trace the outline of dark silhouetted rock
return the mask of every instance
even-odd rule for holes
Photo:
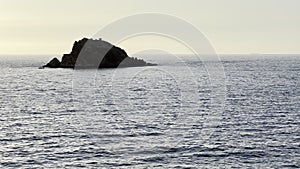
[[[59,68],[61,65],[60,61],[56,58],[53,58],[49,63],[44,66],[45,67],[55,68]]]
[[[124,50],[109,43],[100,39],[98,40],[83,38],[83,39],[75,42],[73,46],[72,50],[70,54],[64,54],[62,58],[61,62],[56,58],[52,59],[49,63],[42,67],[55,68],[109,68],[126,67],[149,66],[153,66],[157,64],[146,63],[144,60],[130,57],[127,54]]]

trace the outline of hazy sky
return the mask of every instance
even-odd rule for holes
[[[157,12],[169,14],[182,18],[194,25],[206,35],[218,53],[300,53],[300,0],[106,0],[108,1],[100,0],[0,0],[0,54],[60,54],[69,52],[73,42],[85,36],[90,37],[94,35],[100,28],[117,19],[133,14],[145,12]],[[169,47],[172,51],[172,43],[164,43],[161,40],[161,46]],[[134,43],[141,43],[137,40],[133,40]],[[173,52],[180,52],[175,50],[175,46]],[[152,38],[147,38],[151,41]]]

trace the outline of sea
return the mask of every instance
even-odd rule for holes
[[[185,55],[164,57],[164,55],[143,56],[146,61],[157,63],[157,66],[91,70],[55,69],[38,69],[54,56],[0,56],[0,168],[157,168],[300,168],[300,55],[268,55],[254,54],[252,55],[220,55],[219,60],[206,61],[196,56]]]

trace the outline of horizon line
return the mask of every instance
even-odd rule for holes
[[[247,55],[251,56],[262,55],[300,55],[300,53],[216,53],[217,56],[218,55]],[[57,55],[61,56],[64,54],[28,54],[24,53],[26,54],[0,54],[0,56],[57,56]],[[215,54],[203,54],[185,53],[170,53],[173,55],[215,55]],[[140,55],[162,55],[159,53],[140,53],[142,54],[137,54]],[[137,55],[135,54],[128,54],[129,56],[132,55]]]

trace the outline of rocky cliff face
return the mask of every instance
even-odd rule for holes
[[[147,63],[143,60],[129,57],[124,50],[109,43],[100,39],[98,40],[84,38],[75,42],[72,49],[71,53],[63,55],[61,62],[56,58],[52,59],[50,62],[42,67],[55,68],[110,68],[125,67],[148,66],[152,66],[156,64]]]

